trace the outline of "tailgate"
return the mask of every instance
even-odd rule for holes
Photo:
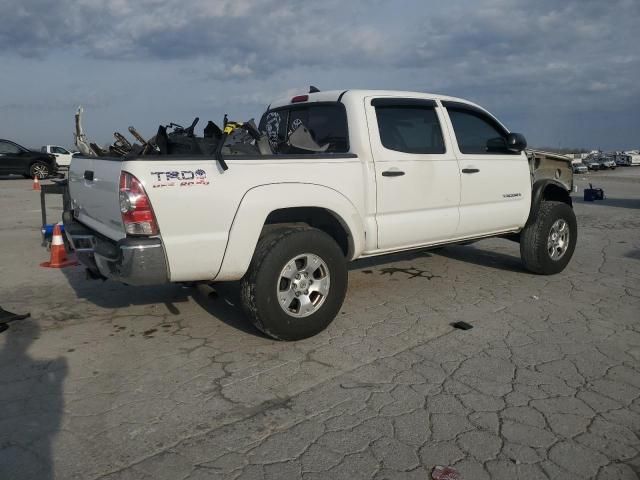
[[[119,159],[95,158],[76,156],[72,158],[69,174],[69,190],[74,216],[79,222],[113,240],[119,240],[126,236],[120,210],[119,199],[119,181],[122,163]]]

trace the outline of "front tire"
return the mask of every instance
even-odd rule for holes
[[[248,271],[241,281],[241,296],[243,309],[254,325],[261,331],[274,339],[292,341],[311,337],[324,330],[333,320],[341,308],[346,292],[348,280],[346,260],[342,251],[335,241],[326,233],[310,227],[278,229],[262,237],[259,241]]]
[[[566,203],[554,201],[542,201],[533,220],[527,223],[520,236],[520,250],[522,262],[527,270],[538,274],[549,275],[562,272],[569,262],[574,252],[577,240],[577,222],[573,209]]]
[[[29,171],[31,178],[35,178],[36,177],[41,180],[47,178],[50,174],[50,167],[45,163],[37,161],[32,164]]]

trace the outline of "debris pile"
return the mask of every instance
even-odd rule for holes
[[[240,155],[255,156],[274,155],[273,151],[267,135],[259,131],[253,119],[246,122],[230,121],[225,114],[222,128],[212,121],[208,121],[201,136],[196,135],[195,129],[199,121],[198,117],[187,127],[172,122],[167,125],[160,125],[154,137],[146,138],[132,126],[128,127],[128,131],[135,140],[132,144],[121,132],[114,132],[115,141],[110,145],[102,147],[88,140],[82,128],[82,120],[83,108],[79,107],[75,116],[75,143],[80,152],[86,156],[131,158],[149,155],[162,156],[200,156],[215,157],[223,169],[228,169],[223,157]],[[325,152],[329,145],[318,145],[307,128],[301,124],[290,134],[289,145],[302,153]]]

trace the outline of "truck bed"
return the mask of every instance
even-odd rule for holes
[[[224,172],[214,157],[146,156],[135,158],[101,157],[75,157],[69,175],[69,186],[75,220],[101,235],[116,242],[126,237],[119,206],[119,178],[122,171],[130,172],[142,183],[150,199],[160,230],[160,237],[167,257],[170,261],[170,281],[212,280],[218,276],[225,254],[233,220],[242,201],[254,201],[246,195],[260,187],[265,187],[259,202],[268,203],[270,197],[278,197],[278,185],[289,183],[302,184],[300,200],[312,202],[320,189],[329,189],[340,193],[361,215],[365,215],[365,181],[353,181],[367,175],[367,166],[354,154],[322,154],[246,156],[226,157],[229,169]],[[259,229],[266,219],[266,213],[264,218],[253,218],[255,224]]]

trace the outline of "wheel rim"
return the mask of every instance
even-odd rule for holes
[[[547,245],[550,258],[557,261],[563,257],[568,250],[570,238],[570,232],[568,223],[563,219],[558,219],[553,224],[549,233]]]
[[[43,165],[34,165],[33,170],[33,175],[39,178],[40,179],[46,178],[48,171],[47,167]]]
[[[301,318],[309,316],[319,310],[324,303],[328,295],[330,287],[330,273],[326,262],[316,254],[305,253],[296,256],[287,262],[278,277],[276,291],[279,304],[283,311],[292,317]]]

